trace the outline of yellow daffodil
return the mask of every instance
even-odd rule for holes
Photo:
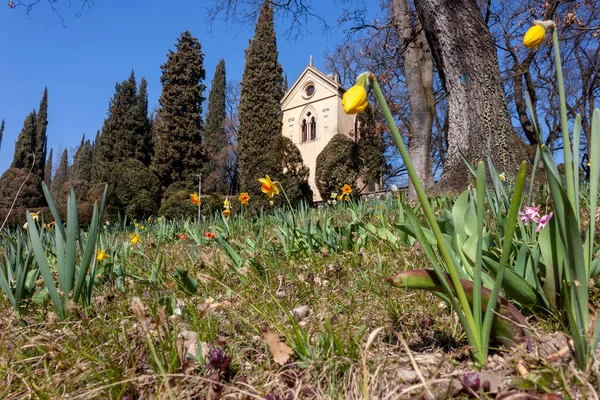
[[[39,212],[37,213],[33,212],[35,213],[30,213],[31,216],[34,221],[38,221],[39,219]]]
[[[190,198],[193,204],[197,206],[200,206],[201,202],[199,197],[197,193],[192,193],[191,195],[190,193]]]
[[[267,175],[263,178],[258,179],[258,182],[261,183],[261,191],[266,194],[271,199],[274,195],[279,194],[279,190],[275,184],[273,183],[268,175]]]
[[[505,181],[505,179],[506,179],[504,174],[502,172],[500,175],[499,173],[499,178],[501,181]]]
[[[141,241],[140,236],[134,233],[133,233],[131,234],[130,235],[131,239],[130,243],[135,245],[136,244],[139,242],[141,243]]]
[[[270,200],[272,201],[269,201],[269,204],[272,206],[274,206],[274,201]]]
[[[224,209],[222,213],[225,217],[229,217],[231,212],[230,211],[229,209]]]
[[[349,201],[349,196],[347,195],[345,195],[344,198],[345,201]]]
[[[380,214],[377,214],[376,217],[376,219],[380,219],[381,218]]]
[[[368,105],[368,101],[366,87],[366,83],[367,75],[363,73],[358,78],[354,86],[353,86],[345,92],[342,99],[342,103],[345,113],[350,114],[356,114],[362,112]]]
[[[28,223],[26,222],[23,226],[23,227],[26,231],[28,228]]]
[[[244,192],[240,194],[239,199],[241,204],[247,206],[250,199],[250,195],[246,192]]]
[[[226,197],[223,204],[223,206],[225,209],[229,209],[230,208],[230,204],[228,199]]]
[[[533,26],[529,28],[524,36],[523,41],[525,47],[529,48],[533,48],[537,47],[544,41],[547,30],[555,27],[554,22],[550,20],[546,21],[541,21],[535,20]]]
[[[342,200],[344,195],[342,194],[341,194],[337,196],[337,200],[340,201]]]
[[[106,252],[105,252],[99,248],[98,247],[97,256],[97,261],[103,261],[103,259],[108,258],[110,258],[110,256],[108,256]]]
[[[591,167],[591,161],[588,161],[587,166],[590,167]]]
[[[352,193],[352,188],[347,184],[345,184],[341,189],[342,193],[346,195],[348,195]]]

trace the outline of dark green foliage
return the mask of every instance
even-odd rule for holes
[[[100,134],[94,144],[93,182],[105,182],[114,165],[128,159],[137,159],[146,164],[150,161],[150,127],[147,106],[146,82],[143,78],[138,92],[134,71],[132,71],[128,79],[116,85],[115,93],[109,104],[109,110]]]
[[[52,180],[50,190],[54,200],[61,204],[62,200],[66,200],[66,198],[62,199],[61,192],[62,187],[68,179],[68,155],[66,147],[63,151],[59,165],[57,170]]]
[[[186,189],[182,189],[177,191],[171,191],[168,197],[163,202],[158,213],[159,215],[169,219],[180,218],[192,218],[197,217],[198,207],[194,205],[190,199],[190,195],[193,191]]]
[[[172,182],[185,181],[192,188],[198,180],[196,175],[201,172],[203,155],[202,146],[202,137],[203,121],[201,115],[203,98],[205,73],[203,65],[203,55],[200,43],[186,30],[181,34],[176,45],[176,51],[169,51],[166,63],[161,66],[162,73],[161,82],[163,86],[161,95],[159,99],[160,107],[157,113],[153,128],[155,132],[155,150],[152,168],[159,178],[164,187],[168,187]]]
[[[0,149],[1,149],[3,134],[5,127],[5,123],[4,118],[0,124]]]
[[[32,172],[31,174],[28,169],[10,168],[4,173],[0,179],[0,209],[7,211],[13,204],[14,200],[14,207],[23,207],[30,208],[32,212],[36,211],[33,208],[45,205],[44,195],[41,189],[41,181],[39,177]],[[22,184],[23,186],[20,192],[18,191]],[[15,197],[18,192],[18,197],[15,202]],[[3,223],[0,220],[0,225]]]
[[[292,205],[295,206],[303,201],[311,205],[313,194],[308,181],[310,170],[304,163],[300,152],[296,145],[288,138],[284,136],[280,136],[278,140],[279,150],[282,155],[283,165],[283,177],[281,182]],[[281,197],[280,203],[284,200]]]
[[[238,157],[241,191],[250,193],[255,204],[265,197],[260,191],[260,184],[256,181],[267,174],[274,180],[282,179],[281,155],[277,153],[277,138],[281,136],[281,113],[280,104],[283,94],[282,90],[283,84],[282,69],[278,61],[278,54],[273,19],[273,11],[268,2],[264,2],[255,29],[255,34],[246,52],[246,59],[242,81],[239,110]]]
[[[66,199],[71,193],[71,189],[75,189],[76,197],[78,204],[81,204],[87,201],[87,195],[91,187],[90,182],[85,180],[69,180],[61,187],[61,198]]]
[[[360,167],[359,148],[356,142],[346,136],[341,134],[335,135],[318,156],[316,161],[315,182],[320,194],[323,199],[328,199],[332,193],[339,193],[343,185],[348,184],[356,191],[355,184],[357,180]]]
[[[31,169],[34,158],[35,151],[36,129],[36,113],[34,109],[26,118],[22,129],[15,144],[15,152],[11,168]]]
[[[123,212],[128,216],[132,218],[141,218],[155,215],[159,207],[160,202],[161,190],[160,182],[148,167],[144,166],[140,160],[130,159],[114,165],[108,180],[110,195],[109,202],[115,209]]]
[[[48,91],[46,87],[37,113],[36,121],[35,151],[35,173],[43,180],[45,176],[45,167],[47,148],[47,134],[46,134],[48,122]]]
[[[225,62],[221,59],[216,68],[210,91],[207,117],[204,134],[204,149],[207,161],[204,167],[203,175],[205,178],[203,192],[208,193],[215,191],[219,182],[224,182],[225,178],[222,173],[225,167],[222,163],[227,160],[221,156],[221,151],[224,147],[226,142],[226,138],[224,126],[226,115],[226,77]]]
[[[74,158],[73,164],[70,171],[69,176],[71,180],[81,180],[91,182],[92,178],[92,146],[89,140],[85,140],[85,134],[84,134],[81,141],[80,145],[75,153]]]
[[[49,188],[51,184],[52,171],[53,165],[52,166],[53,158],[53,151],[51,148],[50,151],[47,157],[46,164],[44,170],[44,181]]]
[[[382,167],[384,162],[382,137],[381,132],[378,132],[377,125],[375,120],[373,107],[370,104],[364,111],[358,115],[359,122],[358,137],[358,143],[360,156],[361,168],[360,179],[366,184],[373,180],[377,180],[381,177]]]

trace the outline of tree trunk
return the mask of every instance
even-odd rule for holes
[[[447,159],[438,185],[445,191],[462,191],[468,183],[470,175],[461,156],[461,151],[472,166],[491,155],[497,169],[507,175],[514,175],[520,162],[526,159],[525,147],[513,128],[507,106],[502,86],[495,47],[488,29],[474,0],[415,0],[416,8],[448,95],[449,118]]]
[[[403,55],[404,67],[404,73],[409,96],[410,115],[409,134],[409,155],[415,166],[418,178],[426,190],[433,186],[433,181],[431,155],[431,140],[433,121],[435,110],[433,83],[433,62],[430,49],[419,26],[415,27],[411,25],[409,12],[406,0],[392,0],[392,20],[402,46],[405,50]],[[409,199],[413,200],[417,198],[414,186],[409,181]]]

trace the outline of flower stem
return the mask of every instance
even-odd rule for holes
[[[462,324],[466,334],[472,347],[473,356],[478,364],[482,365],[485,361],[485,357],[481,358],[482,343],[480,343],[480,327],[476,326],[471,308],[462,285],[451,255],[446,245],[446,242],[438,225],[421,182],[419,180],[417,174],[390,110],[376,78],[373,73],[369,73],[369,79],[384,116],[392,132],[394,140],[399,150],[411,181],[415,189],[425,215],[433,232],[437,242],[439,251],[446,264],[453,285],[460,304],[460,309],[455,310],[461,319],[461,310],[466,323]],[[445,278],[441,271],[436,271],[441,282],[445,282]],[[453,298],[453,294],[450,292],[448,297]]]

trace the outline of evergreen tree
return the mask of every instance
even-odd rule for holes
[[[204,170],[203,175],[205,179],[205,183],[204,187],[206,193],[215,191],[217,185],[225,179],[222,173],[225,166],[221,164],[225,161],[224,157],[218,157],[226,142],[224,124],[226,116],[226,80],[225,61],[221,59],[216,68],[209,96],[208,110],[204,134],[204,149],[206,156],[207,162],[204,166]]]
[[[280,135],[278,139],[278,144],[282,162],[283,172],[283,176],[281,182],[285,189],[288,199],[294,207],[302,201],[304,201],[308,204],[312,204],[313,194],[308,181],[310,173],[309,168],[303,163],[303,159],[299,149],[292,140],[287,137]],[[280,198],[280,204],[284,204],[286,200]]]
[[[161,81],[163,87],[159,101],[160,107],[157,113],[155,150],[153,162],[153,169],[159,178],[163,186],[168,187],[172,182],[185,181],[190,186],[194,186],[197,181],[196,175],[202,170],[202,137],[203,121],[201,116],[202,108],[205,74],[201,44],[187,30],[180,35],[175,51],[170,50],[167,56],[167,61],[161,67],[162,72]]]
[[[35,123],[36,127],[35,146],[35,168],[34,172],[43,180],[45,176],[44,169],[45,171],[45,167],[47,148],[47,140],[48,110],[48,90],[45,88],[41,102],[38,111]]]
[[[145,152],[143,143],[147,142],[150,127],[147,112],[147,105],[146,82],[142,80],[140,91],[143,100],[139,97],[134,71],[132,71],[128,79],[116,84],[114,97],[110,100],[108,115],[104,122],[100,135],[95,143],[95,156],[93,172],[93,182],[101,182],[106,181],[111,169],[115,164],[131,158],[139,159],[143,162],[150,159]]]
[[[44,181],[49,188],[51,184],[52,171],[53,151],[51,148],[50,151],[47,157],[47,158],[44,170]]]
[[[1,148],[2,140],[3,136],[3,132],[5,127],[5,123],[4,118],[0,124],[0,150]]]
[[[85,140],[85,134],[84,134],[81,141],[80,145],[75,153],[74,158],[73,164],[70,171],[69,176],[71,180],[82,180],[90,182],[92,177],[92,146],[89,140]]]
[[[288,82],[288,79],[287,74],[284,74],[283,91],[284,95],[289,89]]]
[[[68,179],[68,155],[66,147],[63,151],[59,165],[55,175],[52,180],[50,190],[52,195],[54,199],[60,202],[61,200],[60,196],[62,187]]]
[[[34,109],[26,118],[22,129],[15,144],[15,151],[13,161],[11,167],[14,168],[20,168],[29,170],[32,166],[35,152],[36,126],[36,113]]]
[[[360,175],[361,183],[365,185],[374,180],[378,180],[381,176],[382,167],[384,162],[383,151],[383,145],[382,134],[377,128],[377,124],[375,118],[375,111],[373,106],[369,105],[364,111],[358,115],[359,124],[357,141],[359,150],[361,165],[361,171]]]
[[[246,59],[242,81],[239,110],[238,157],[240,176],[240,190],[252,194],[258,198],[264,198],[260,192],[260,184],[256,181],[267,174],[274,180],[280,179],[282,174],[281,155],[277,155],[277,140],[281,135],[281,116],[280,101],[283,95],[282,89],[283,85],[282,68],[278,62],[278,54],[273,19],[273,11],[268,2],[264,2],[259,15],[255,30],[255,34],[246,52]]]
[[[153,153],[153,145],[151,121],[148,115],[148,106],[147,83],[146,79],[142,78],[141,80],[135,108],[133,114],[134,126],[136,130],[135,139],[135,158],[142,162],[146,166],[150,165]]]

